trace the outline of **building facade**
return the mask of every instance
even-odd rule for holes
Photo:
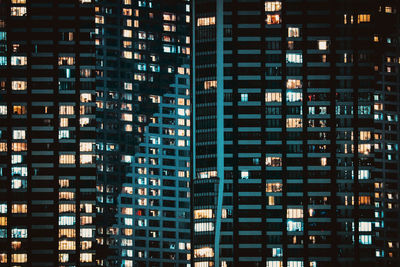
[[[397,266],[399,262],[399,121],[399,1],[324,1],[290,0],[280,1],[240,0],[220,1],[196,0],[193,5],[192,80],[193,127],[192,138],[192,262],[194,266],[294,266]]]
[[[95,149],[96,134],[95,121],[95,59],[94,43],[91,39],[91,33],[94,28],[94,8],[88,1],[37,1],[11,0],[0,2],[0,176],[0,266],[93,266],[94,256],[95,228],[94,224],[95,210],[95,188],[96,184]]]
[[[98,174],[97,197],[98,208],[97,221],[98,231],[97,264],[104,266],[176,266],[185,265],[188,261],[190,233],[189,198],[189,184],[190,94],[189,88],[190,50],[190,2],[182,0],[156,1],[133,1],[129,0],[113,1],[104,0],[96,2],[96,24],[95,37],[98,74],[96,78],[98,137]]]
[[[189,184],[190,94],[189,86],[190,42],[190,2],[181,0],[167,1],[108,1],[76,0],[72,1],[8,0],[0,3],[0,266],[164,266],[187,265],[190,246]]]

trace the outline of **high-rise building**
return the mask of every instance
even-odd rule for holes
[[[95,68],[94,45],[90,35],[94,28],[94,8],[85,1],[39,1],[11,0],[0,2],[0,266],[93,266],[94,255],[95,229],[94,225],[96,172],[94,151],[96,138],[95,117],[95,81],[93,77]]]
[[[256,0],[195,0],[193,6],[193,38],[192,101],[193,107],[192,214],[192,266],[290,266],[399,266],[399,260],[399,62],[399,1],[299,0],[272,1]]]
[[[96,79],[98,136],[98,182],[97,191],[98,209],[97,220],[98,232],[97,263],[104,266],[181,266],[188,264],[190,232],[189,187],[190,93],[189,89],[190,51],[190,2],[185,0],[133,1],[129,0],[113,1],[103,0],[95,3],[96,19],[95,39],[98,74]]]
[[[190,92],[189,88],[190,50],[190,2],[185,0],[150,1],[36,0],[0,0],[0,266],[177,266],[188,264],[190,232],[189,195]]]

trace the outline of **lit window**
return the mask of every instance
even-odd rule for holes
[[[92,238],[93,236],[93,229],[80,229],[80,236],[84,238]]]
[[[280,183],[267,183],[266,186],[266,192],[282,192],[282,184]]]
[[[327,50],[328,48],[328,41],[326,40],[319,40],[318,43],[318,49],[321,50]]]
[[[282,261],[267,261],[267,267],[283,267],[283,265]]]
[[[210,257],[214,257],[214,252],[213,248],[209,247],[203,247],[205,248],[194,249],[194,258],[199,258]],[[208,264],[207,266],[209,266]]]
[[[93,222],[93,217],[89,216],[81,216],[80,219],[80,225],[85,225],[92,224]]]
[[[64,263],[69,261],[69,254],[61,253],[63,254],[59,254],[59,262]]]
[[[80,164],[93,164],[94,160],[93,155],[80,155]]]
[[[76,207],[75,209],[75,204],[60,204],[59,207],[59,213],[75,213]]]
[[[167,21],[176,21],[176,15],[172,13],[163,13],[163,19]]]
[[[274,24],[279,24],[281,23],[281,19],[279,14],[275,14],[273,15],[267,15],[267,16],[266,20],[267,24],[271,25]]]
[[[287,263],[287,267],[304,267],[304,265],[303,261],[288,261]],[[310,267],[312,267],[311,263],[310,262]]]
[[[248,94],[246,93],[242,93],[241,96],[241,102],[247,102],[248,100]]]
[[[7,106],[5,105],[0,105],[0,115],[7,115]]]
[[[295,37],[300,37],[300,29],[297,27],[289,27],[288,30],[288,37],[292,37],[297,38]]]
[[[131,51],[124,51],[123,50],[122,55],[123,58],[132,59],[133,55]]]
[[[0,226],[7,226],[7,217],[0,217]]]
[[[11,257],[11,262],[14,263],[26,263],[27,261],[27,254],[12,254]]]
[[[301,63],[303,62],[302,58],[302,54],[298,53],[287,53],[286,56],[286,62],[289,63]]]
[[[274,167],[278,167],[282,166],[282,158],[280,157],[266,157],[266,165],[269,166]]]
[[[93,260],[93,254],[91,253],[81,253],[80,256],[80,262],[92,262]]]
[[[27,82],[25,81],[12,81],[11,86],[13,91],[14,90],[26,90],[27,88]]]
[[[370,177],[370,171],[368,170],[358,170],[358,177],[359,175],[358,179],[364,180],[365,179],[369,179]]]
[[[0,229],[0,239],[7,238],[7,229]],[[0,255],[0,261],[1,259],[1,253]],[[1,264],[1,260],[0,262]]]
[[[23,162],[23,158],[22,155],[12,155],[11,158],[11,163],[14,164],[18,164]]]
[[[206,17],[202,18],[198,18],[197,21],[197,26],[206,26],[215,25],[216,21],[215,17]]]
[[[27,213],[27,204],[12,204],[12,213]]]
[[[206,90],[211,89],[215,89],[217,86],[217,82],[216,80],[212,80],[210,81],[204,81],[204,89]]]
[[[176,47],[172,45],[170,45],[164,44],[163,47],[163,52],[168,53],[175,53],[176,51]]]
[[[296,218],[298,219],[303,218],[303,209],[287,209],[287,218]]]
[[[287,223],[287,231],[303,231],[303,227],[302,222],[288,220]]]
[[[24,106],[15,105],[14,107],[13,105],[13,114],[18,115],[22,115],[26,114],[26,107]],[[0,116],[2,113],[2,106],[0,106]]]
[[[4,66],[7,65],[7,57],[3,56],[0,56],[0,66]]]
[[[302,126],[302,119],[300,118],[290,118],[286,119],[286,127],[289,128],[301,128]]]
[[[322,159],[321,157],[321,166],[327,166],[328,162],[327,158],[323,157]]]
[[[265,4],[265,11],[268,12],[273,12],[280,11],[282,7],[282,3],[279,1],[266,1]]]
[[[27,238],[28,236],[28,232],[26,228],[12,228],[11,233],[11,237],[14,238]]]
[[[60,107],[59,105],[59,114],[62,115],[73,115],[74,113],[74,106],[61,105]]]
[[[80,142],[80,151],[83,152],[89,152],[93,151],[94,143],[95,142]]]
[[[59,57],[59,59],[58,63],[60,66],[65,65],[74,65],[75,63],[75,58],[73,57]]]
[[[268,102],[280,102],[282,101],[282,97],[280,92],[272,92],[270,93],[266,93],[266,96],[265,101]]]
[[[0,214],[6,214],[7,212],[7,204],[0,204]]]
[[[212,222],[203,222],[201,223],[195,223],[194,228],[195,232],[201,232],[210,231],[214,231],[214,223]]]
[[[359,14],[358,17],[358,23],[363,23],[370,22],[371,16],[370,14]]]
[[[298,89],[302,88],[302,81],[297,79],[288,79],[286,84],[288,89]]]
[[[62,200],[74,200],[75,198],[75,193],[73,192],[59,192],[59,199]]]
[[[75,216],[59,216],[59,224],[60,226],[69,225],[75,225]]]
[[[393,8],[390,6],[385,6],[385,13],[393,13]]]
[[[27,12],[27,11],[26,7],[11,7],[11,14],[9,15],[14,16],[26,16]]]
[[[289,102],[297,102],[302,101],[302,93],[300,92],[296,92],[288,91],[287,94],[286,101]]]
[[[12,56],[11,59],[11,65],[16,66],[22,66],[27,65],[27,57],[25,56]]]
[[[11,188],[15,190],[22,189],[26,189],[27,187],[27,181],[19,178],[13,178],[11,182]]]
[[[59,139],[66,139],[70,138],[70,131],[68,130],[59,130]]]
[[[164,23],[163,26],[163,31],[170,32],[175,32],[176,30],[176,26],[173,24],[168,24]]]
[[[18,140],[26,139],[26,131],[24,130],[13,130],[13,139]]]
[[[367,245],[371,245],[372,243],[372,239],[371,235],[359,235],[359,240],[360,244]]]
[[[209,219],[213,218],[213,213],[212,209],[202,209],[200,210],[194,210],[194,219]]]
[[[272,257],[282,257],[283,255],[282,248],[273,248],[272,251]]]
[[[58,249],[61,250],[75,250],[75,241],[71,241],[64,240],[60,241],[59,240],[59,245]]]
[[[11,175],[14,176],[19,176],[26,177],[27,175],[27,167],[12,167],[11,170]]]
[[[76,234],[75,236],[75,229],[59,229],[59,237],[68,238],[75,238]]]
[[[62,164],[75,164],[75,155],[67,154],[63,155],[60,155],[59,158],[59,163]]]
[[[360,140],[370,140],[371,138],[371,132],[369,131],[360,131]]]
[[[7,143],[5,142],[0,142],[0,152],[7,152]]]
[[[130,38],[132,37],[132,31],[130,30],[123,30],[123,37]]]
[[[132,14],[132,9],[124,8],[123,7],[122,14],[125,16],[132,16],[133,12]]]

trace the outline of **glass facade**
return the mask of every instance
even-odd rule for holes
[[[190,232],[189,194],[190,94],[189,78],[190,70],[190,2],[181,0],[161,1],[132,1],[128,0],[112,1],[104,0],[95,4],[95,16],[96,28],[94,37],[96,46],[96,55],[98,72],[96,77],[98,138],[97,143],[98,158],[97,211],[97,264],[104,266],[182,266],[188,263]]]
[[[301,1],[297,0],[275,1],[210,1],[196,0],[193,6],[194,35],[193,40],[193,94],[192,227],[192,262],[194,266],[358,266],[365,264],[392,266],[399,264],[399,208],[398,204],[399,172],[398,130],[399,98],[399,49],[397,36],[399,17],[396,8],[398,1]]]

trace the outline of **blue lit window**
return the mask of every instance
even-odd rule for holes
[[[168,53],[175,53],[176,51],[176,47],[172,45],[168,45],[164,44],[163,47],[163,52]]]
[[[301,92],[297,92],[289,91],[287,92],[287,96],[286,98],[287,102],[295,102],[302,101],[302,94]]]
[[[59,130],[59,139],[66,139],[70,138],[70,131],[68,130]]]
[[[150,70],[150,71],[155,72],[160,72],[160,67],[157,65],[153,65],[153,64],[149,66]]]
[[[11,237],[14,238],[27,238],[28,236],[27,229],[23,228],[13,228],[11,232]]]
[[[75,225],[75,216],[59,216],[59,225]]]
[[[124,218],[124,223],[125,225],[129,225],[129,226],[133,225],[133,219],[131,218]]]
[[[142,71],[146,71],[147,67],[146,69],[146,64],[144,63],[138,63],[137,65],[137,69]]]
[[[27,167],[12,167],[11,171],[11,175],[13,176],[17,175],[22,176],[27,176]]]
[[[287,231],[303,231],[303,227],[302,222],[294,221],[289,220],[287,223]]]
[[[282,248],[273,248],[272,251],[272,257],[282,257],[283,255]]]
[[[248,94],[246,93],[242,93],[241,96],[241,101],[243,102],[247,102],[248,100]]]
[[[303,62],[302,55],[303,54],[297,53],[287,53],[286,56],[286,62],[289,63],[301,63]]]
[[[11,182],[11,188],[14,189],[26,189],[27,187],[27,181],[19,178],[13,178]]]
[[[0,56],[0,65],[7,65],[7,57],[3,56]]]
[[[359,239],[360,244],[367,245],[371,245],[372,243],[372,239],[371,235],[361,235],[360,234]]]
[[[0,238],[7,238],[7,229],[0,229]]]

